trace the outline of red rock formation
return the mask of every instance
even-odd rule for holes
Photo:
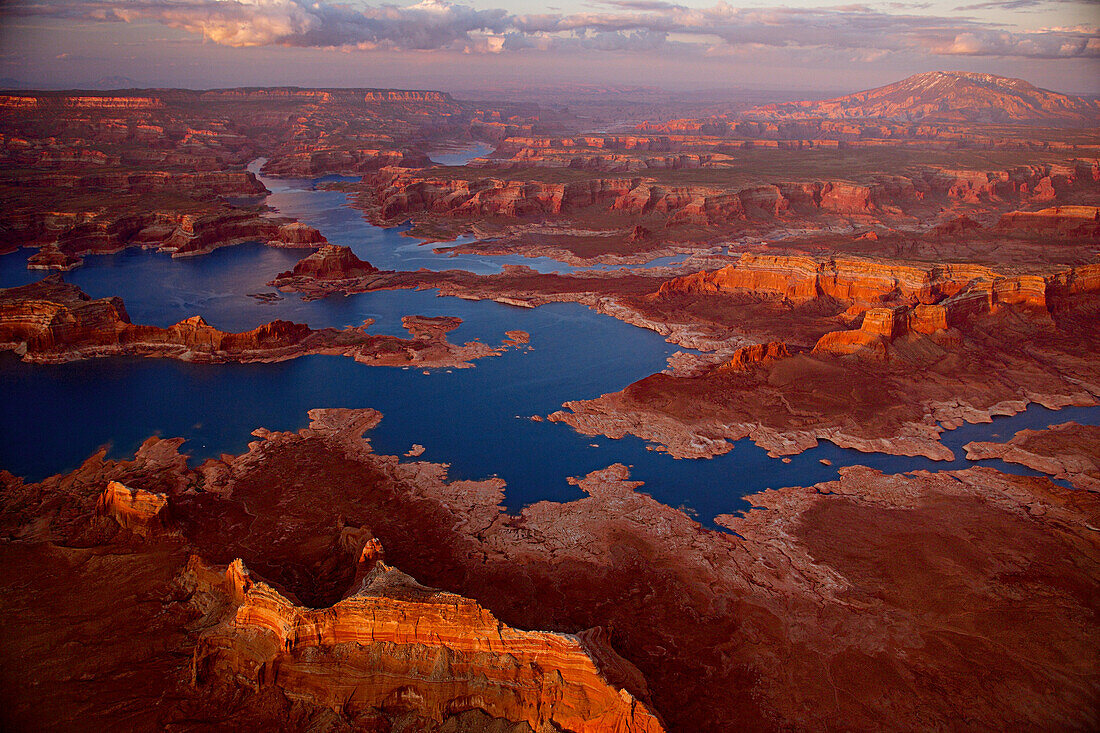
[[[729,533],[706,529],[686,513],[655,501],[619,464],[572,481],[585,497],[566,503],[538,502],[513,515],[502,509],[503,481],[447,481],[444,467],[377,455],[358,433],[379,421],[374,411],[312,411],[312,426],[296,433],[258,432],[247,453],[189,468],[176,452],[180,441],[149,441],[131,462],[94,457],[73,473],[30,485],[0,472],[0,524],[9,538],[0,570],[0,605],[9,632],[0,646],[0,679],[13,697],[4,719],[42,728],[76,721],[112,729],[142,714],[160,729],[194,725],[247,729],[333,727],[437,729],[442,708],[445,730],[506,728],[510,722],[477,711],[507,707],[522,721],[569,715],[571,702],[629,711],[635,720],[654,708],[677,730],[949,727],[961,717],[988,728],[1093,728],[1098,654],[1089,608],[1096,590],[1098,495],[987,469],[889,476],[861,467],[843,468],[835,481],[754,494],[750,513],[715,518]],[[111,520],[96,520],[90,505],[107,479],[170,493],[180,530],[153,543],[135,543]],[[449,591],[428,591],[380,564],[380,543],[390,563]],[[392,706],[357,705],[405,680]],[[616,655],[576,629],[607,627]],[[527,676],[527,654],[540,651],[541,678]],[[229,573],[187,558],[203,554]],[[359,592],[340,600],[353,575]],[[530,690],[548,691],[531,710]],[[430,665],[430,674],[405,676],[418,665]],[[271,581],[246,574],[236,557]],[[654,707],[640,701],[647,681]],[[516,628],[552,629],[561,633],[517,632]],[[198,688],[186,670],[193,658]]]
[[[384,90],[369,90],[364,95],[364,101],[370,102],[453,102],[450,94],[438,91],[432,91]]]
[[[799,302],[825,297],[871,306],[892,300],[934,302],[945,296],[958,293],[974,278],[988,277],[991,281],[995,275],[985,268],[962,265],[942,265],[929,268],[921,268],[862,260],[835,258],[822,261],[811,258],[743,253],[736,263],[712,272],[702,272],[670,280],[657,291],[655,298],[684,294],[750,291],[759,295],[772,295]]]
[[[982,225],[965,215],[954,218],[935,227],[934,230],[937,234],[944,235],[956,235],[975,230],[980,229]]]
[[[307,325],[278,320],[241,333],[226,333],[210,325],[197,315],[166,328],[132,324],[120,298],[92,299],[74,285],[64,283],[58,275],[51,275],[40,282],[0,291],[0,349],[13,350],[26,361],[53,363],[106,356],[127,355],[173,358],[204,363],[279,361],[313,353],[350,356],[363,363],[381,366],[468,367],[473,359],[497,355],[517,344],[511,338],[497,348],[475,341],[460,346],[448,342],[445,335],[462,321],[452,317],[429,318],[409,315],[405,321],[415,338],[411,340],[367,333],[370,320],[359,328],[311,330]]]
[[[777,297],[796,303],[828,298],[872,309],[881,305],[909,306],[911,314],[909,329],[929,333],[926,323],[937,322],[944,328],[979,313],[987,313],[1005,306],[1024,306],[1044,310],[1063,299],[1100,290],[1100,266],[1086,265],[1046,276],[1032,275],[1002,276],[990,268],[972,265],[939,265],[920,267],[835,257],[827,260],[779,255],[762,255],[743,253],[736,263],[714,271],[704,271],[672,279],[663,284],[651,298],[656,301],[686,295],[741,293]],[[908,329],[880,321],[888,315],[876,309],[868,328],[887,336],[894,336]]]
[[[593,207],[604,212],[638,216],[656,214],[666,217],[668,225],[691,224],[716,225],[729,222],[782,217],[791,209],[801,213],[868,214],[876,210],[875,200],[882,197],[875,188],[839,182],[757,185],[730,190],[710,185],[671,186],[640,178],[593,178],[564,183],[496,178],[440,178],[388,168],[370,179],[368,211],[381,222],[392,222],[418,213],[466,217],[496,216],[514,218],[569,214]]]
[[[152,533],[162,529],[168,521],[168,500],[167,495],[128,487],[116,481],[109,481],[96,505],[96,512],[113,517],[121,526],[140,534]]]
[[[193,559],[189,565],[199,592],[228,597],[222,622],[201,636],[192,661],[197,686],[229,682],[260,692],[269,687],[354,720],[383,709],[437,725],[466,711],[476,710],[496,719],[527,723],[533,729],[552,728],[578,732],[655,733],[664,729],[657,717],[632,695],[609,684],[598,664],[612,661],[615,671],[629,670],[642,686],[640,674],[605,645],[598,633],[586,632],[577,636],[515,630],[497,620],[475,601],[421,586],[404,574],[378,561],[344,599],[329,608],[313,610],[297,606],[266,584],[253,578],[239,560],[221,572]]]
[[[190,256],[207,253],[219,247],[258,239],[272,246],[309,247],[326,244],[327,240],[314,228],[298,222],[247,215],[233,214],[215,217],[194,219],[190,217],[184,218],[159,245],[159,249],[170,252],[174,256]],[[138,237],[148,234],[142,231]]]
[[[1084,425],[1068,422],[1042,430],[1021,430],[1006,442],[969,442],[965,446],[967,460],[984,460],[994,458],[1023,465],[1069,482],[1083,490],[1100,491],[1100,426]]]
[[[1017,211],[1004,214],[997,223],[997,230],[1009,233],[1035,233],[1067,237],[1096,238],[1100,237],[1100,206],[1059,206],[1032,212]]]
[[[266,175],[308,178],[332,173],[342,175],[362,175],[385,167],[404,168],[424,168],[433,164],[426,154],[405,149],[401,150],[359,149],[352,150],[337,148],[312,147],[308,150],[286,153],[266,163],[262,169]]]
[[[281,273],[275,278],[276,283],[298,277],[322,280],[340,280],[362,277],[379,271],[369,263],[361,260],[346,246],[324,245],[316,252],[299,261],[291,271]]]
[[[22,217],[12,223],[12,244],[19,246],[39,246],[44,250],[28,264],[58,269],[71,269],[83,254],[115,252],[131,246],[156,248],[177,257],[201,255],[220,247],[254,241],[282,247],[313,247],[328,243],[315,228],[297,222],[260,216],[254,211],[223,211],[208,215],[149,213],[126,214],[117,218],[93,212]]]
[[[462,322],[461,318],[444,316],[437,317],[417,316],[403,316],[401,325],[416,338],[423,339],[434,339],[441,338],[447,333],[458,327]]]
[[[27,261],[27,269],[33,269],[46,270],[67,271],[83,264],[83,259],[64,252],[54,245],[42,246],[39,251],[29,257]]]
[[[889,85],[825,101],[805,101],[769,105],[751,110],[749,116],[774,119],[801,119],[818,117],[855,119],[881,117],[908,120],[991,122],[1054,122],[1094,126],[1100,118],[1100,103],[1085,98],[1069,96],[1037,88],[1023,80],[978,73],[933,71],[916,75]]]
[[[851,261],[743,255],[737,266],[671,279],[650,296],[625,300],[604,311],[663,331],[684,344],[692,337],[689,324],[700,324],[703,314],[730,329],[712,348],[726,348],[783,328],[789,339],[813,337],[811,353],[761,361],[758,369],[717,369],[683,376],[653,375],[619,392],[593,400],[566,403],[567,410],[549,416],[587,434],[634,435],[654,441],[680,457],[706,457],[730,450],[728,441],[748,437],[777,455],[800,452],[824,439],[851,448],[947,458],[951,455],[936,439],[938,420],[953,426],[1023,409],[1036,395],[1050,405],[1096,404],[1094,361],[1086,355],[1096,341],[1095,319],[1100,288],[1100,266],[1088,265],[1054,274],[1001,277],[987,268],[934,266],[924,269]],[[793,307],[837,314],[817,321],[825,330],[814,335],[812,320],[802,317],[802,327],[791,324]],[[1040,368],[1030,360],[1031,349],[1042,349],[1049,359]],[[734,363],[771,350],[761,343],[742,354]],[[851,317],[857,326],[837,327]]]
[[[521,330],[511,330],[505,332],[506,335],[511,342],[515,345],[524,345],[530,343],[530,335],[528,332]]]
[[[775,360],[791,357],[786,344],[779,342],[771,342],[743,347],[737,350],[731,358],[721,363],[714,370],[718,372],[739,371],[745,371],[758,364],[765,364]]]
[[[354,200],[372,222],[386,225],[413,219],[412,236],[443,242],[467,231],[472,219],[493,252],[528,254],[619,255],[633,251],[623,240],[605,236],[551,248],[543,236],[552,224],[572,227],[575,241],[584,237],[581,231],[608,233],[636,226],[665,230],[667,238],[699,249],[734,233],[762,232],[775,225],[828,231],[854,222],[912,229],[915,222],[935,215],[936,206],[948,211],[965,206],[970,213],[1002,213],[1011,206],[1022,207],[1040,201],[1078,201],[1091,196],[1098,179],[1088,161],[1067,158],[1065,162],[1017,165],[1014,161],[1028,162],[1028,157],[1007,158],[1002,168],[953,168],[944,163],[906,167],[904,175],[882,172],[879,157],[859,161],[864,170],[852,172],[852,181],[838,176],[848,173],[817,159],[813,167],[797,167],[797,158],[770,163],[762,160],[763,170],[713,150],[717,141],[665,141],[670,146],[711,146],[710,155],[697,154],[699,174],[688,172],[689,164],[634,157],[596,147],[558,147],[585,142],[577,139],[540,138],[511,141],[491,156],[466,167],[415,171],[387,167],[353,187]],[[588,170],[633,172],[646,170],[645,175],[584,174]],[[459,248],[465,252],[483,251],[487,244]],[[953,163],[940,146],[936,159]],[[684,176],[660,172],[677,166]],[[940,236],[956,236],[945,229]]]
[[[826,354],[836,356],[843,356],[851,354],[881,358],[886,356],[886,342],[882,336],[875,332],[861,329],[830,332],[823,335],[814,346],[813,354]]]
[[[62,106],[69,107],[92,109],[133,110],[143,110],[164,107],[164,102],[159,99],[151,97],[137,97],[129,96],[125,97],[109,96],[73,96],[61,98]]]
[[[113,729],[139,713],[149,717],[149,729],[194,724],[256,731],[279,725],[302,729],[322,723],[386,731],[398,724],[419,730],[480,729],[521,725],[575,731],[658,732],[665,728],[650,706],[623,687],[646,694],[646,682],[635,667],[616,654],[598,628],[574,634],[520,631],[502,623],[480,604],[459,595],[428,589],[383,563],[381,544],[368,530],[337,517],[325,567],[359,563],[351,589],[330,608],[309,609],[246,570],[240,559],[216,570],[193,553],[222,554],[224,543],[199,528],[238,515],[238,500],[210,491],[225,474],[213,463],[193,472],[177,452],[181,441],[148,440],[133,461],[104,461],[102,453],[68,476],[29,486],[0,471],[0,523],[11,535],[0,572],[0,607],[18,636],[0,645],[0,678],[11,696],[3,711],[3,721],[52,727],[72,720]],[[353,446],[356,432],[377,423],[377,412],[337,411],[317,417],[311,432]],[[30,707],[22,693],[29,687],[58,696],[58,705]],[[16,605],[7,591],[31,579],[35,590]],[[279,517],[261,508],[249,532]],[[169,533],[162,524],[169,505],[180,522]],[[315,539],[293,538],[304,558]],[[82,557],[63,573],[73,555]],[[280,544],[263,543],[280,553]]]

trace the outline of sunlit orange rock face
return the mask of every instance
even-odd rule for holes
[[[713,272],[703,272],[671,280],[660,287],[656,298],[681,293],[717,293],[744,290],[801,302],[824,296],[869,305],[894,299],[930,302],[958,293],[976,277],[994,277],[986,268],[961,265],[947,265],[931,268],[922,268],[837,258],[828,261],[777,255],[743,254],[737,263]]]
[[[188,352],[194,356],[236,353],[293,347],[312,333],[308,326],[282,321],[275,321],[248,332],[237,334],[226,333],[210,326],[198,315],[166,328],[132,324],[121,300],[117,298],[92,299],[73,285],[67,284],[53,276],[34,284],[0,291],[0,342],[16,345],[26,358],[42,361],[66,360],[80,357],[81,352],[121,353],[161,348],[170,351]]]
[[[193,659],[194,681],[199,686],[228,681],[259,691],[270,687],[355,720],[379,710],[399,710],[438,725],[457,714],[475,710],[497,719],[525,723],[537,731],[546,727],[577,732],[656,733],[664,729],[657,717],[632,696],[609,685],[597,665],[611,665],[616,673],[631,675],[645,689],[639,672],[610,649],[598,632],[572,635],[517,631],[500,622],[474,600],[423,587],[405,574],[378,561],[344,599],[329,608],[315,610],[297,606],[262,581],[255,580],[239,560],[223,571],[205,566],[195,558],[189,566],[200,592],[226,596],[230,606],[222,621],[200,637]]]
[[[164,494],[128,487],[116,481],[110,481],[101,495],[96,505],[97,512],[110,516],[122,526],[138,534],[146,534],[163,528],[168,523],[168,496]]]
[[[1070,269],[1049,276],[1025,275],[1002,276],[990,268],[974,265],[909,266],[862,260],[835,258],[823,261],[807,257],[743,254],[736,263],[715,271],[706,271],[672,279],[661,285],[653,297],[657,299],[689,294],[714,294],[747,292],[757,295],[783,298],[795,302],[806,302],[825,297],[873,309],[876,305],[903,304],[913,308],[918,331],[927,332],[928,328],[919,324],[939,321],[945,327],[976,313],[989,312],[1003,305],[1058,308],[1063,298],[1100,289],[1100,267],[1092,264]],[[897,326],[883,321],[888,316],[876,310],[866,328],[885,335],[896,335]],[[931,314],[943,310],[942,318]]]
[[[1096,589],[1099,495],[986,468],[889,476],[863,467],[844,468],[834,481],[757,493],[745,515],[719,515],[714,530],[648,495],[621,464],[572,479],[583,497],[566,503],[538,502],[513,515],[502,507],[503,480],[450,481],[445,466],[377,454],[361,434],[382,419],[374,410],[311,410],[309,427],[294,433],[259,430],[246,452],[190,466],[178,452],[183,440],[148,439],[131,460],[109,460],[102,451],[71,473],[30,484],[0,472],[0,523],[7,538],[0,570],[0,602],[9,634],[0,651],[0,717],[21,727],[120,726],[152,730],[194,725],[233,729],[508,730],[517,723],[535,730],[772,730],[953,724],[961,714],[988,727],[1093,727],[1097,648],[1089,602]],[[112,483],[166,497],[172,527],[143,534],[95,507]]]
[[[276,281],[297,277],[304,277],[322,280],[340,280],[361,277],[378,271],[370,263],[360,260],[349,247],[327,245],[296,263],[292,271],[284,272],[277,276]]]
[[[683,345],[703,344],[734,357],[707,372],[694,367],[689,375],[657,374],[594,400],[572,401],[548,417],[568,424],[586,434],[638,435],[681,457],[709,457],[731,449],[729,441],[747,437],[777,456],[800,452],[825,439],[848,448],[948,459],[953,455],[937,439],[942,428],[1018,412],[1034,401],[1051,407],[1097,404],[1097,366],[1090,353],[1097,345],[1095,322],[1100,301],[1100,265],[1089,264],[1040,275],[1001,275],[989,267],[974,265],[900,265],[878,261],[744,254],[733,265],[670,279],[647,296],[618,295],[615,307],[599,306],[606,312],[659,330]],[[1034,349],[1046,355],[1040,364],[1032,360]]]
[[[1100,237],[1100,206],[1059,206],[1029,212],[1019,211],[1007,213],[1001,217],[997,225],[998,230],[1009,232],[1024,232],[1077,237]]]
[[[786,345],[780,341],[762,344],[757,344],[740,348],[734,353],[733,357],[723,362],[716,367],[715,372],[730,371],[744,371],[755,365],[789,357],[790,353]]]
[[[11,536],[0,571],[1,607],[19,629],[18,639],[0,646],[4,724],[56,727],[77,723],[153,730],[194,724],[257,731],[276,725],[303,730],[323,725],[366,730],[542,730],[658,733],[666,728],[648,701],[647,682],[636,667],[618,654],[601,628],[563,632],[524,631],[505,624],[483,605],[460,594],[428,588],[383,561],[384,546],[365,525],[347,523],[338,508],[291,481],[274,488],[284,498],[282,511],[271,513],[267,498],[244,485],[229,492],[223,482],[235,473],[245,478],[256,455],[191,469],[178,451],[181,441],[150,438],[131,461],[105,461],[100,453],[72,474],[30,486],[0,471],[0,524]],[[373,410],[320,410],[301,435],[266,433],[253,447],[303,459],[302,467],[357,467],[355,502],[391,491],[403,524],[410,492],[427,491],[418,502],[430,509],[432,492],[447,485],[438,465],[413,463],[401,467],[394,458],[377,456],[356,436],[382,417]],[[36,565],[40,578],[35,594],[7,594]],[[59,699],[45,712],[22,694],[31,685]],[[57,646],[53,654],[26,656],[18,675],[11,662],[39,644]],[[499,482],[462,482],[455,488],[481,496]],[[247,569],[258,564],[275,570],[279,586]],[[205,559],[239,551],[250,559],[213,564]],[[55,623],[65,598],[73,600],[68,624]],[[394,516],[378,513],[379,526],[393,527]],[[294,591],[310,596],[313,608],[300,603]],[[75,634],[87,634],[85,644],[66,643]],[[395,539],[398,556],[404,556],[407,542]],[[130,721],[133,709],[145,711],[141,720]],[[442,546],[425,544],[422,549],[436,553]],[[409,539],[422,531],[409,523]]]

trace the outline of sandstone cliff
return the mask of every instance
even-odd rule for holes
[[[276,283],[293,278],[311,278],[319,280],[342,280],[362,277],[379,271],[369,263],[359,259],[348,247],[329,245],[320,247],[318,251],[300,260],[291,271],[283,272],[275,277]]]
[[[378,221],[393,222],[416,214],[461,217],[504,217],[513,218],[576,215],[590,208],[608,215],[655,216],[668,226],[685,225],[718,226],[732,222],[826,215],[891,215],[935,201],[995,205],[1008,201],[1051,201],[1079,187],[1095,186],[1090,167],[1073,168],[1049,166],[1025,166],[999,171],[926,169],[904,176],[879,175],[869,184],[837,180],[766,182],[735,186],[695,183],[672,184],[647,177],[585,177],[559,182],[534,176],[441,177],[394,168],[383,169],[369,179],[361,203]]]
[[[379,710],[410,716],[434,726],[468,711],[479,711],[494,719],[527,723],[533,730],[552,729],[577,732],[654,733],[664,729],[658,718],[630,694],[611,685],[597,665],[610,662],[617,671],[629,670],[644,689],[640,673],[606,646],[598,632],[571,635],[519,631],[501,623],[475,601],[421,586],[406,574],[377,561],[343,600],[324,610],[301,608],[249,573],[239,559],[222,572],[193,558],[189,566],[198,592],[227,598],[222,622],[200,636],[193,658],[193,679],[198,686],[230,682],[259,692],[268,687],[355,720]]]
[[[1096,590],[1098,495],[988,469],[890,476],[856,466],[817,486],[772,490],[748,497],[753,510],[716,517],[719,532],[644,493],[619,464],[572,480],[584,497],[565,503],[537,502],[516,515],[503,510],[504,481],[450,481],[445,466],[377,454],[361,435],[381,418],[372,410],[315,410],[309,428],[285,434],[259,430],[247,452],[190,467],[178,452],[181,441],[150,439],[130,461],[95,455],[75,471],[31,485],[0,472],[0,523],[9,538],[0,572],[0,601],[9,633],[0,648],[0,678],[13,698],[1,714],[23,727],[88,725],[153,730],[202,725],[238,729],[506,730],[544,720],[583,731],[591,714],[604,715],[602,730],[654,730],[654,709],[675,730],[951,726],[961,715],[986,727],[1095,728],[1096,643],[1089,607]],[[92,508],[111,481],[166,496],[177,523],[174,532],[139,538]],[[418,586],[391,564],[446,592]],[[608,629],[607,636],[579,632],[595,625]]]
[[[343,598],[314,609],[301,606],[290,591],[279,589],[248,570],[241,560],[214,567],[199,556],[224,554],[226,544],[203,530],[236,515],[247,505],[257,519],[246,532],[262,534],[281,518],[251,503],[246,486],[231,495],[216,485],[226,475],[215,461],[193,470],[178,452],[181,441],[150,438],[131,461],[104,461],[101,453],[72,474],[30,486],[0,471],[0,525],[14,536],[8,541],[0,588],[27,581],[33,567],[40,573],[34,592],[16,605],[6,591],[0,605],[19,636],[0,646],[0,675],[11,697],[2,714],[5,724],[122,726],[142,731],[192,726],[197,718],[206,726],[258,731],[274,727],[436,731],[503,729],[657,733],[665,728],[646,700],[646,682],[637,669],[608,646],[607,635],[597,628],[573,634],[518,630],[503,623],[473,599],[425,587],[382,561],[382,546],[366,527],[347,525],[342,518],[311,539],[293,537],[303,561],[319,539],[328,555],[323,572],[355,571]],[[315,413],[314,425],[301,435],[354,445],[356,432],[377,423],[377,412],[337,411]],[[28,685],[57,696],[57,705],[34,708],[23,694]],[[284,548],[270,537],[267,543],[277,563]],[[59,572],[69,558],[84,558],[67,573]],[[57,622],[60,608],[68,608],[66,623]],[[293,508],[290,527],[304,514]],[[39,644],[51,649],[29,654]],[[86,633],[84,643],[68,643]]]

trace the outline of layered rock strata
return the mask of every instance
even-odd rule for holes
[[[491,117],[497,121],[497,134],[529,128],[531,119],[512,104],[486,109],[436,93],[377,90],[254,88],[198,91],[159,89],[152,93],[133,90],[106,95],[39,92],[0,95],[0,192],[5,202],[0,221],[8,235],[0,250],[21,246],[58,248],[66,257],[42,256],[32,264],[38,268],[63,269],[78,266],[81,254],[115,251],[128,246],[155,247],[183,256],[245,241],[315,246],[326,242],[314,229],[267,217],[257,203],[267,190],[245,166],[262,157],[265,171],[273,175],[312,177],[333,174],[361,175],[385,167],[423,167],[431,165],[424,148],[436,140],[469,140],[474,129]]]
[[[194,557],[188,567],[199,593],[225,596],[228,606],[221,622],[200,635],[192,661],[195,684],[200,687],[227,681],[258,691],[270,688],[356,721],[382,710],[411,715],[433,727],[473,710],[496,720],[526,723],[532,730],[555,729],[582,733],[600,731],[655,733],[664,729],[659,719],[631,694],[610,685],[597,665],[610,664],[618,672],[629,671],[644,690],[639,672],[609,648],[597,631],[573,635],[518,631],[500,622],[474,600],[421,586],[407,575],[377,560],[342,600],[325,609],[303,609],[260,580],[253,577],[239,559],[223,570],[208,567]]]
[[[226,333],[206,323],[199,315],[165,328],[133,324],[120,298],[93,299],[74,285],[64,283],[57,274],[36,283],[0,291],[0,349],[13,350],[26,362],[57,363],[81,359],[125,355],[170,358],[205,363],[282,361],[307,354],[328,354],[348,356],[359,362],[378,366],[469,367],[472,360],[500,354],[517,343],[510,335],[504,345],[496,348],[476,341],[462,345],[450,344],[445,334],[462,323],[460,318],[437,319],[408,316],[404,321],[414,338],[406,339],[368,333],[369,319],[363,326],[345,329],[310,329],[307,325],[278,320],[241,333]]]
[[[257,729],[267,725],[437,729],[439,722],[485,728],[504,722],[552,720],[576,730],[601,711],[624,716],[618,730],[654,730],[646,711],[654,708],[672,730],[949,726],[962,718],[984,727],[1094,728],[1097,674],[1094,627],[1100,495],[987,469],[889,476],[864,468],[843,468],[835,481],[751,495],[752,511],[715,519],[731,532],[716,531],[642,493],[622,465],[573,480],[584,498],[562,504],[538,502],[513,515],[502,509],[503,481],[447,481],[445,466],[377,455],[359,434],[379,421],[375,411],[317,410],[310,427],[296,433],[260,432],[247,453],[188,467],[177,452],[181,442],[150,439],[130,462],[95,456],[73,473],[30,485],[4,474],[0,518],[6,536],[0,582],[5,589],[35,587],[36,593],[0,593],[11,641],[1,646],[6,720],[58,726],[73,720],[153,729],[192,721]],[[142,539],[92,509],[107,481],[166,495],[176,524],[173,533]],[[30,690],[69,690],[50,707],[33,704]],[[601,625],[620,660],[579,631]],[[388,565],[401,568],[444,593],[416,585]],[[537,653],[541,675],[528,676],[527,653]],[[61,609],[86,623],[78,625],[55,622]],[[553,635],[517,633],[516,628],[550,629]]]
[[[369,263],[361,260],[347,247],[330,245],[326,245],[297,263],[291,271],[284,272],[276,276],[276,281],[286,281],[296,278],[310,278],[320,280],[342,280],[362,277],[379,271]]]
[[[743,253],[721,268],[675,277],[648,270],[542,275],[526,268],[506,267],[500,275],[478,276],[458,272],[376,273],[338,284],[303,277],[274,283],[315,297],[329,292],[414,287],[437,287],[442,294],[527,306],[560,301],[578,302],[632,324],[654,330],[682,346],[716,352],[716,357],[667,374],[653,375],[616,394],[568,404],[550,417],[588,434],[643,437],[681,457],[706,457],[729,451],[732,441],[748,437],[776,456],[802,452],[824,438],[844,447],[942,459],[954,457],[938,440],[942,429],[1019,412],[1032,402],[1051,407],[1096,404],[1100,382],[1093,356],[1100,272],[1096,264],[1007,276],[986,265],[895,263],[867,259]],[[727,368],[702,368],[728,362]]]

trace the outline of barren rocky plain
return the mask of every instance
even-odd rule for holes
[[[758,105],[649,103],[607,125],[607,107],[463,101],[432,91],[273,88],[0,93],[0,287],[5,459],[0,486],[0,728],[18,730],[696,731],[701,730],[1097,730],[1100,716],[1100,104],[991,75],[935,72],[833,100]],[[38,379],[87,397],[150,359],[201,370],[210,387],[243,368],[302,363],[295,404],[325,394],[280,430],[259,424],[210,446],[155,430],[131,447],[97,414],[70,414],[20,393]],[[538,495],[488,459],[472,465],[432,444],[439,422],[486,446],[525,430],[546,439],[524,458],[568,472],[567,493]],[[176,371],[156,382],[156,398],[196,421],[231,422],[286,385],[270,370],[201,412],[185,396]],[[203,259],[216,271],[223,248],[248,254],[232,300],[173,303],[172,278]],[[384,431],[428,381],[384,381],[393,369],[444,382],[435,395],[465,392],[407,430],[409,450],[382,450]],[[314,366],[336,356],[392,393],[384,413],[351,393],[334,405]],[[560,360],[536,316],[562,306],[585,310],[571,339],[589,350],[574,363]],[[660,338],[670,347],[652,373],[620,384],[610,364],[637,339]],[[463,376],[523,361],[547,376],[509,386]],[[492,342],[459,339],[492,304]],[[498,389],[514,389],[517,415],[486,415]],[[698,486],[698,465],[721,466],[721,483]],[[619,330],[599,344],[584,332],[610,321]],[[552,378],[566,393],[552,410],[542,410]],[[646,462],[615,459],[629,445],[645,445]],[[662,477],[660,491],[636,477],[645,468]],[[367,301],[378,317],[340,310]],[[141,401],[122,419],[143,426]],[[605,375],[585,382],[577,363]],[[94,445],[74,461],[70,446]]]

